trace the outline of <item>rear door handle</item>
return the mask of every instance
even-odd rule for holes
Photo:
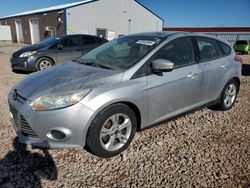
[[[188,78],[193,78],[197,76],[198,74],[194,72],[192,72],[188,74],[187,77]]]

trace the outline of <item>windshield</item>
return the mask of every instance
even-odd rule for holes
[[[153,49],[161,42],[162,42],[163,38],[156,37],[150,36],[128,36],[116,39],[115,39],[110,42],[103,45],[88,53],[81,57],[78,61],[83,62],[93,62],[102,66],[105,66],[114,69],[120,69],[124,70],[132,66],[136,63]]]
[[[40,42],[35,44],[35,45],[42,46],[46,46],[50,45],[54,43],[62,38],[62,36],[59,36],[55,37],[49,38]]]

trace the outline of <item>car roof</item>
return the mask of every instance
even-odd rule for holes
[[[77,36],[86,36],[97,37],[97,36],[85,34],[69,34],[65,35],[61,35],[64,37]]]
[[[178,32],[142,32],[144,33],[139,33],[128,35],[129,36],[150,36],[154,37],[165,38],[170,35],[177,33]]]
[[[183,32],[179,31],[175,32],[169,32],[163,31],[161,32],[149,32],[133,34],[129,35],[130,36],[149,36],[162,38],[166,38],[173,35],[180,36],[180,37],[183,36],[196,36],[212,38],[213,39],[218,40],[227,44],[231,46],[230,43],[222,38],[216,37],[218,36],[210,35],[205,33],[195,32]]]

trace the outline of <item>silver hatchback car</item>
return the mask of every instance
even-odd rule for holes
[[[201,34],[185,33],[154,32],[129,35],[109,42],[86,54],[74,62],[64,64],[32,74],[12,88],[8,97],[13,126],[19,138],[20,142],[33,145],[35,147],[55,148],[84,147],[88,151],[100,157],[111,157],[120,153],[129,146],[136,132],[168,119],[202,107],[209,106],[222,110],[228,110],[234,105],[240,85],[241,66],[240,59],[229,44],[224,40],[214,37]]]

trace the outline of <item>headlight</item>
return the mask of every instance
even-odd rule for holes
[[[67,107],[71,106],[77,103],[88,94],[91,90],[89,89],[87,90],[82,90],[77,92],[73,91],[66,92],[48,95],[40,97],[33,101],[30,105],[32,109],[36,111],[40,111],[53,110]]]
[[[26,57],[31,56],[37,52],[38,51],[28,51],[30,52],[25,52],[20,55],[19,57]]]

